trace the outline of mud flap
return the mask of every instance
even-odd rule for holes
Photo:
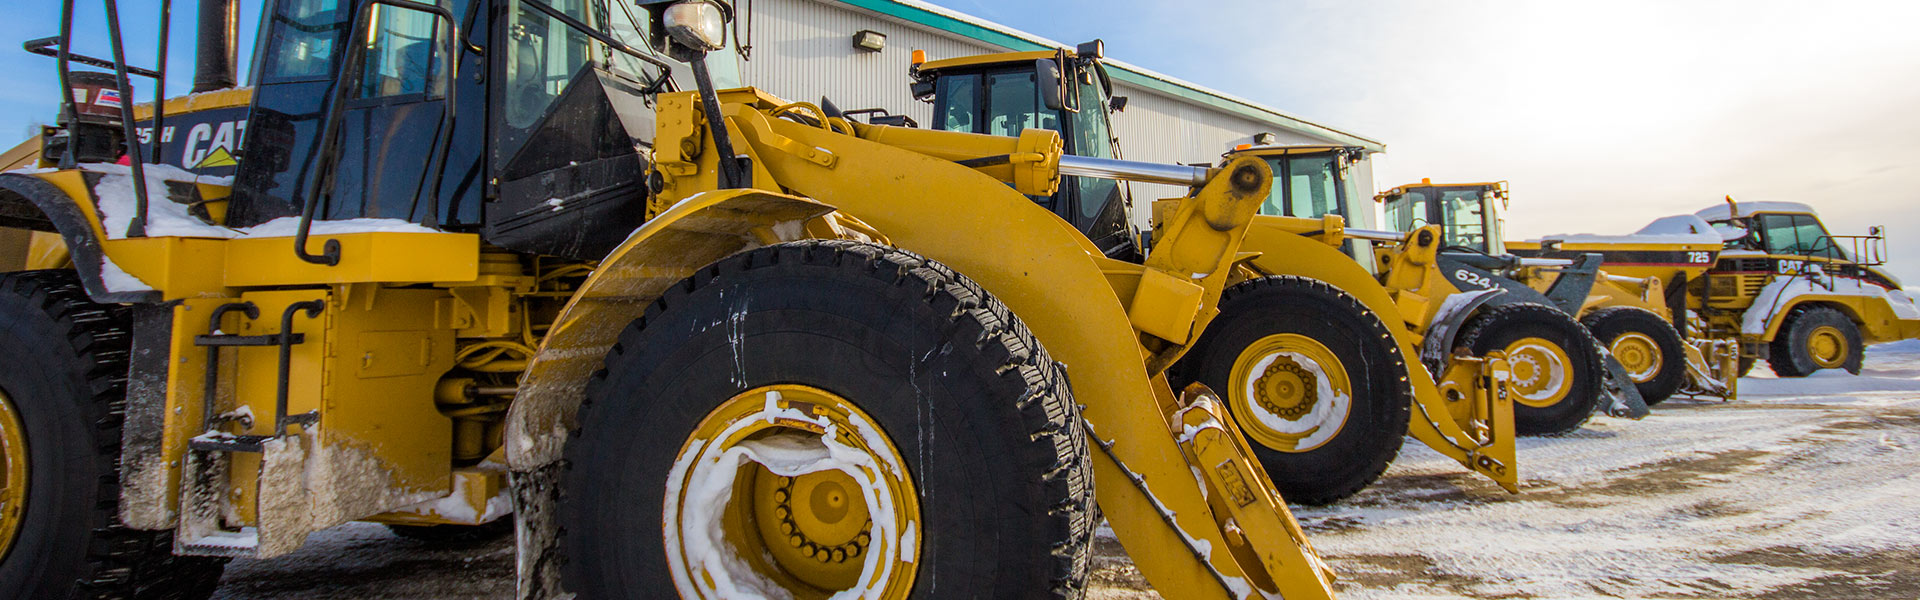
[[[1631,377],[1621,363],[1605,348],[1600,348],[1601,358],[1606,371],[1606,377],[1603,383],[1603,390],[1607,398],[1606,414],[1613,417],[1637,420],[1650,414],[1650,409]]]

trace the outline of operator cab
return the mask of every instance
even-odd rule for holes
[[[1024,128],[1041,128],[1061,132],[1066,154],[1100,158],[1120,158],[1108,118],[1109,104],[1124,105],[1111,97],[1111,82],[1100,60],[1103,45],[1097,40],[1082,45],[1072,54],[1065,50],[999,54],[919,63],[913,69],[915,96],[934,105],[931,129],[1017,137]],[[1072,224],[1111,257],[1138,257],[1128,188],[1115,180],[1067,176],[1052,196],[1031,199]]]
[[[1353,223],[1349,209],[1348,175],[1351,165],[1364,156],[1364,148],[1348,146],[1297,145],[1293,146],[1245,146],[1235,150],[1254,152],[1265,160],[1273,173],[1275,182],[1267,199],[1261,205],[1257,214],[1317,219],[1330,214],[1346,217]]]
[[[256,82],[243,157],[235,179],[228,226],[245,227],[310,211],[314,220],[399,219],[442,230],[478,232],[490,244],[514,250],[581,259],[599,258],[641,223],[652,128],[651,95],[669,84],[667,63],[654,56],[641,34],[648,25],[648,13],[631,2],[460,0],[430,4],[393,0],[273,0],[267,4],[252,81]]]
[[[1725,240],[1725,250],[1715,271],[1798,273],[1809,263],[1824,265],[1823,272],[1833,275],[1860,278],[1891,289],[1900,289],[1900,282],[1878,267],[1885,263],[1885,231],[1879,226],[1870,227],[1867,236],[1837,236],[1829,233],[1811,206],[1790,202],[1755,202],[1733,203],[1730,198],[1728,204],[1701,210],[1695,214],[1708,222]]]
[[[1461,249],[1495,256],[1506,254],[1500,209],[1508,197],[1506,182],[1454,184],[1434,184],[1428,179],[1420,183],[1399,186],[1377,196],[1376,200],[1382,204],[1386,226],[1395,231],[1408,233],[1428,225],[1440,225],[1444,249]]]

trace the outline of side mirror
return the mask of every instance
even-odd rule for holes
[[[1128,97],[1121,96],[1111,97],[1109,110],[1114,113],[1123,112],[1128,103]]]
[[[1035,66],[1036,90],[1045,107],[1050,110],[1063,110],[1065,106],[1065,90],[1062,84],[1060,67],[1057,62],[1051,59],[1036,59]]]
[[[910,84],[910,92],[916,100],[923,102],[932,102],[936,92],[936,81],[919,81]]]
[[[1876,225],[1868,227],[1868,235],[1871,237],[1884,237],[1884,231],[1883,226]]]
[[[1095,59],[1104,58],[1104,42],[1100,39],[1094,39],[1094,40],[1077,45],[1075,53],[1076,57],[1084,59],[1090,58]]]

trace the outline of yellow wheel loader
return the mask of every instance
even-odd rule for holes
[[[268,4],[245,130],[231,181],[152,163],[137,130],[130,76],[153,72],[72,52],[71,32],[39,47],[57,56],[66,88],[77,63],[113,69],[112,83],[62,94],[61,144],[46,144],[40,169],[0,175],[0,224],[57,237],[0,282],[0,349],[20,367],[1,372],[0,597],[205,597],[226,558],[283,556],[322,528],[358,520],[469,531],[513,516],[520,598],[898,598],[1079,597],[1088,575],[1095,501],[1142,573],[1166,598],[1331,598],[1331,572],[1316,555],[1224,405],[1204,384],[1170,388],[1166,374],[1216,318],[1271,172],[1253,157],[1211,168],[1064,157],[1059,133],[1036,128],[999,136],[868,125],[749,88],[716,91],[704,57],[725,48],[732,7],[709,0],[583,6],[532,1],[284,1]],[[1167,202],[1141,260],[1120,260],[1027,197],[1053,195],[1064,176],[1187,184],[1190,194]],[[672,61],[689,66],[695,89],[675,91]]]
[[[1444,245],[1440,260],[1456,285],[1505,288],[1510,298],[1529,297],[1575,316],[1607,352],[1609,370],[1619,369],[1614,379],[1629,380],[1646,405],[1655,405],[1677,393],[1731,397],[1733,382],[1723,365],[1731,355],[1729,346],[1686,336],[1685,310],[1673,310],[1683,291],[1665,286],[1671,274],[1644,273],[1636,277],[1600,269],[1606,255],[1577,251],[1558,253],[1549,258],[1523,251],[1519,260],[1508,258],[1509,243],[1502,239],[1503,212],[1510,196],[1505,182],[1439,183],[1426,181],[1398,186],[1376,196],[1390,228],[1405,232],[1428,226],[1437,227]]]
[[[1630,276],[1663,280],[1674,297],[1674,314],[1691,313],[1697,334],[1738,349],[1738,366],[1725,366],[1727,372],[1743,376],[1757,359],[1765,359],[1779,377],[1801,377],[1822,369],[1842,369],[1858,374],[1865,345],[1920,337],[1920,313],[1897,280],[1880,268],[1886,257],[1884,230],[1876,226],[1865,236],[1831,236],[1811,206],[1789,202],[1735,202],[1730,196],[1724,205],[1709,207],[1696,213],[1662,218],[1636,234],[1623,236],[1558,235],[1527,242],[1508,242],[1518,252],[1552,257],[1570,252],[1592,252],[1604,255],[1608,270]]]
[[[1503,347],[1472,355],[1419,349],[1421,338],[1405,329],[1393,297],[1360,265],[1340,253],[1339,220],[1262,215],[1254,216],[1219,304],[1219,315],[1168,374],[1176,382],[1198,382],[1218,391],[1282,495],[1292,502],[1323,505],[1347,497],[1378,479],[1410,435],[1510,490],[1517,490],[1513,411]],[[1119,152],[1108,119],[1115,100],[1101,58],[1102,44],[1096,40],[1070,50],[1005,53],[929,61],[917,50],[911,85],[916,95],[933,104],[932,129],[1010,135],[1037,128],[1061,130],[1066,141],[1065,152],[1097,161],[1117,159]],[[1133,263],[1161,251],[1142,251],[1177,219],[1182,200],[1154,202],[1150,232],[1134,232],[1130,191],[1124,184],[1102,179],[1068,176],[1055,194],[1030,196],[1035,204],[1076,227],[1107,256]],[[1257,156],[1282,181],[1286,165]],[[1244,158],[1230,153],[1222,164],[1234,164]]]
[[[1484,200],[1478,193],[1450,201],[1418,203],[1419,216],[1409,221],[1406,214],[1387,211],[1396,232],[1331,227],[1322,237],[1337,245],[1343,237],[1369,246],[1369,252],[1349,251],[1357,259],[1372,255],[1379,282],[1390,292],[1408,329],[1422,340],[1427,365],[1439,373],[1447,348],[1482,355],[1498,350],[1504,352],[1513,372],[1516,431],[1523,435],[1559,435],[1578,429],[1600,408],[1616,416],[1639,418],[1648,412],[1628,374],[1572,316],[1595,279],[1597,257],[1588,264],[1535,260],[1568,275],[1551,288],[1537,291],[1511,278],[1518,269],[1543,267],[1500,254],[1474,251],[1469,244],[1482,243],[1499,222],[1480,210]],[[1262,157],[1287,175],[1261,208],[1262,215],[1345,218],[1355,209],[1347,201],[1347,174],[1359,148],[1320,145],[1249,146],[1238,152]],[[1459,226],[1446,229],[1433,224],[1446,219],[1459,220]]]

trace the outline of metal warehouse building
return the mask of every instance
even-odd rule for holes
[[[794,100],[816,100],[823,94],[845,109],[876,107],[907,115],[922,123],[931,123],[931,105],[914,100],[908,88],[911,51],[920,48],[933,60],[994,52],[1044,50],[1071,46],[916,0],[752,0],[744,5],[750,16],[751,33],[741,30],[752,52],[739,71],[745,83]],[[1256,134],[1270,133],[1279,144],[1340,144],[1367,148],[1370,155],[1385,150],[1379,141],[1316,123],[1255,103],[1109,58],[1108,65],[1114,81],[1114,95],[1128,97],[1129,103],[1113,120],[1125,159],[1159,162],[1210,163],[1235,144],[1250,143]],[[1374,188],[1371,157],[1358,163],[1348,177],[1347,197],[1357,204],[1371,198]],[[1144,221],[1146,200],[1180,194],[1170,187],[1134,184],[1137,220]],[[886,35],[884,49],[875,51],[854,47],[853,36],[866,30]],[[1372,210],[1356,211],[1370,222]],[[1372,222],[1352,224],[1372,228]]]

